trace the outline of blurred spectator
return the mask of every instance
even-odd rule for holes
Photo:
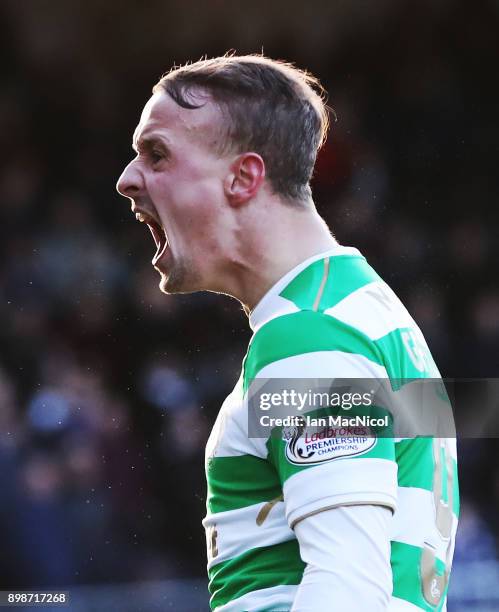
[[[492,560],[497,558],[497,550],[494,536],[485,520],[481,517],[473,504],[464,502],[461,506],[458,533],[454,555],[454,559],[456,563],[465,561],[470,562],[480,560]]]

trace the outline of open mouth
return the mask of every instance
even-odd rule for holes
[[[165,229],[151,216],[146,213],[140,212],[136,212],[136,217],[139,222],[147,224],[150,230],[156,245],[156,252],[152,260],[152,264],[154,265],[159,261],[166,251],[168,247],[168,238]]]

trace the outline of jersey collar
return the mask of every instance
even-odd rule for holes
[[[297,307],[287,299],[280,296],[280,294],[285,288],[297,275],[314,262],[323,258],[341,255],[362,255],[356,248],[338,245],[332,249],[325,251],[308,258],[296,266],[277,281],[260,300],[250,314],[249,319],[250,327],[254,333],[263,325],[277,316],[298,311]]]

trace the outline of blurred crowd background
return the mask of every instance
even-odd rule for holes
[[[132,156],[131,137],[142,107],[159,77],[173,65],[235,49],[241,53],[261,51],[311,70],[324,84],[337,117],[318,160],[313,186],[317,206],[341,243],[356,246],[400,296],[422,328],[444,377],[495,377],[499,372],[498,195],[497,171],[499,132],[497,93],[499,2],[491,0],[471,4],[450,0],[395,1],[261,2],[170,0],[103,2],[96,0],[4,0],[0,5],[0,131],[3,143],[0,154],[0,262],[1,312],[0,343],[0,588],[52,587],[205,577],[203,452],[205,441],[220,404],[235,383],[250,334],[245,315],[236,301],[209,294],[168,298],[157,290],[159,277],[149,264],[155,249],[148,232],[131,215],[128,203],[113,191],[119,173]],[[456,571],[498,558],[499,457],[497,440],[461,440],[462,517],[455,560]],[[464,580],[475,580],[491,598],[499,584],[482,584],[483,571],[473,576],[466,570]],[[454,586],[456,605],[471,592],[461,581]]]

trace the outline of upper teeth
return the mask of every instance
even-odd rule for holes
[[[136,215],[136,219],[140,222],[145,222],[146,220],[145,216],[140,212],[137,212]]]

